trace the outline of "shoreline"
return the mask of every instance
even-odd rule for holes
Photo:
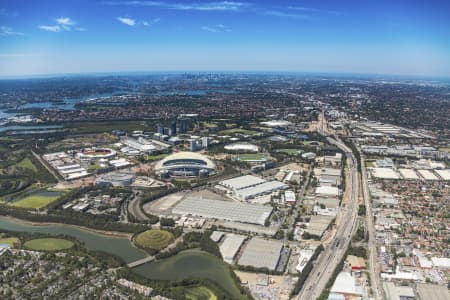
[[[99,229],[95,229],[79,225],[61,223],[47,222],[35,222],[14,217],[6,215],[2,215],[1,214],[0,219],[4,218],[13,221],[31,226],[37,227],[44,226],[55,226],[53,225],[62,226],[69,226],[77,228],[81,230],[87,231],[99,234],[107,235],[107,236],[127,238],[131,243],[132,241],[133,234],[132,233],[128,233],[113,231],[108,231]]]

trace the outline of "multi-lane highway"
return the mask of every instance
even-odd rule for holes
[[[381,290],[381,286],[377,258],[377,253],[375,235],[375,230],[373,218],[372,209],[367,181],[367,175],[363,156],[361,159],[361,174],[362,194],[365,202],[366,208],[366,218],[367,230],[369,234],[368,246],[369,250],[369,268],[371,284],[374,299],[378,300],[385,298]]]
[[[339,263],[343,258],[356,228],[358,208],[357,204],[359,192],[359,183],[357,167],[357,161],[351,150],[343,142],[338,139],[327,138],[329,143],[334,144],[344,152],[346,156],[347,168],[349,171],[349,176],[350,180],[346,183],[346,194],[349,198],[346,206],[342,206],[339,212],[341,220],[337,226],[334,241],[327,246],[324,251],[319,257],[313,269],[298,296],[297,299],[308,300],[317,299],[325,288],[333,273]]]

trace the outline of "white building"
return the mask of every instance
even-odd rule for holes
[[[230,234],[226,234],[224,239],[222,243],[219,247],[220,252],[225,262],[230,263],[228,264],[233,264],[235,258],[239,250],[246,239],[247,237],[242,235],[232,234],[228,233]]]

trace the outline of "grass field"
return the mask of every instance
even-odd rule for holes
[[[18,238],[14,237],[9,237],[7,238],[0,238],[0,244],[7,244],[11,246],[11,247],[15,247],[14,246],[19,244],[20,242],[20,240]]]
[[[202,286],[199,286],[188,289],[186,293],[186,298],[190,300],[216,300],[218,299],[216,295],[209,289],[206,287]]]
[[[218,134],[227,135],[238,133],[248,135],[254,135],[258,133],[257,131],[243,129],[237,128],[232,128],[234,129],[229,129],[218,132],[220,133]]]
[[[375,162],[373,161],[366,161],[365,164],[366,167],[370,168],[371,167],[375,167]]]
[[[74,243],[68,240],[57,238],[42,238],[38,239],[35,239],[25,242],[24,246],[27,248],[32,250],[55,251],[67,249],[73,247]]]
[[[153,155],[148,155],[143,158],[147,161],[155,161],[160,160],[164,158],[170,154],[164,153],[163,154]]]
[[[240,154],[235,156],[235,159],[241,161],[266,161],[267,159],[267,157],[265,155],[261,154]]]
[[[278,149],[277,152],[284,153],[290,155],[295,155],[301,153],[301,150],[295,149]]]
[[[217,124],[208,122],[204,122],[202,123],[205,128],[217,128],[218,126]]]
[[[29,158],[26,158],[19,162],[17,166],[31,171],[35,173],[39,171],[37,170],[36,166],[33,163]]]
[[[135,240],[137,244],[145,248],[160,250],[164,248],[170,244],[174,239],[173,233],[167,231],[161,230],[151,229],[153,230],[148,230],[137,235]]]
[[[40,195],[34,194],[36,195],[30,195],[20,200],[13,202],[9,204],[16,207],[25,208],[30,208],[39,209],[44,207],[53,202],[57,199],[59,198],[59,194],[57,195]]]

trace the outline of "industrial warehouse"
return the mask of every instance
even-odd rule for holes
[[[264,225],[267,218],[271,215],[273,208],[269,206],[265,206],[256,204],[238,203],[226,201],[206,199],[202,198],[198,199],[192,198],[188,198],[183,200],[173,208],[172,212],[183,216],[190,215],[201,217],[246,223]]]
[[[244,266],[252,266],[256,268],[266,268],[270,270],[276,270],[278,265],[283,248],[283,243],[279,241],[263,239],[264,238],[254,237],[248,243],[243,251],[242,255],[239,260],[237,264]]]
[[[220,182],[220,186],[221,185],[228,189],[231,194],[243,200],[246,200],[284,190],[289,188],[289,186],[281,182],[274,180],[268,181],[258,177],[250,175],[242,176]]]
[[[191,152],[179,152],[169,156],[158,162],[155,167],[155,171],[157,175],[164,176],[179,176],[184,177],[207,176],[214,174],[216,171],[216,166],[212,160],[203,155],[197,153]]]

